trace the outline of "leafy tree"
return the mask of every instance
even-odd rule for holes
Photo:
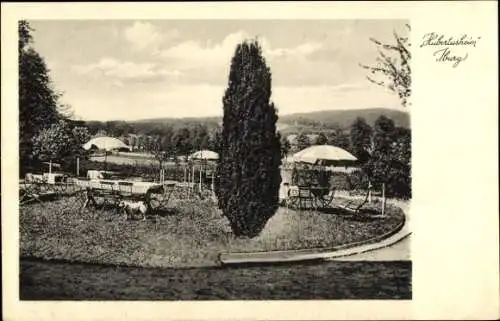
[[[210,143],[209,140],[209,134],[207,129],[205,125],[199,124],[195,126],[194,127],[193,132],[191,136],[193,139],[192,143],[191,143],[194,148],[198,150],[205,149],[209,148]]]
[[[322,131],[321,133],[319,133],[315,140],[315,145],[326,145],[328,142],[328,138],[326,136]]]
[[[330,134],[328,138],[328,144],[342,148],[348,150],[350,149],[350,139],[348,134],[344,132],[343,128],[337,127],[336,127]]]
[[[72,164],[75,156],[81,156],[85,154],[82,146],[90,137],[88,130],[84,127],[72,127],[67,121],[61,120],[48,127],[41,130],[33,137],[33,155],[36,161],[55,161]]]
[[[411,197],[411,134],[409,129],[395,127],[394,122],[385,116],[380,116],[375,123],[374,130],[374,148],[370,160],[365,166],[365,170],[370,177],[373,183],[380,188],[381,184],[386,184],[386,196]]]
[[[275,213],[278,207],[278,195],[281,179],[279,167],[281,163],[280,146],[279,136],[276,129],[276,123],[278,118],[276,108],[270,100],[271,92],[271,72],[264,59],[261,47],[257,41],[245,41],[237,46],[231,64],[229,76],[228,87],[223,98],[223,107],[224,111],[222,135],[222,146],[217,167],[217,181],[215,189],[219,206],[229,221],[234,234],[238,237],[255,237],[261,232],[267,222]]]
[[[193,149],[193,146],[191,138],[191,134],[188,128],[186,126],[174,131],[172,138],[172,146],[176,153],[176,155],[186,155],[190,153]]]
[[[306,134],[302,133],[300,133],[296,136],[295,141],[295,146],[297,151],[300,151],[306,148],[311,146],[311,142],[309,138]]]
[[[19,124],[20,154],[21,168],[30,161],[33,150],[33,143],[32,138],[41,130],[48,127],[59,120],[61,116],[58,111],[60,95],[54,91],[49,75],[49,71],[44,60],[32,47],[33,42],[33,38],[31,34],[33,30],[27,21],[20,21],[18,25],[19,42],[18,40],[19,70]]]
[[[87,128],[83,126],[72,126],[74,127],[69,127],[71,128],[72,136],[72,140],[69,142],[73,148],[72,153],[74,155],[80,156],[84,154],[82,146],[87,142],[90,140],[91,136],[89,132],[88,128]]]
[[[411,94],[411,70],[410,65],[411,57],[409,37],[400,35],[394,31],[395,44],[385,44],[375,39],[369,38],[377,47],[378,53],[377,64],[374,66],[359,65],[363,68],[366,69],[373,75],[381,75],[386,80],[376,80],[369,76],[366,77],[370,82],[386,87],[397,94],[400,99],[403,106],[409,106],[409,98]],[[410,30],[410,26],[406,25],[407,29]]]
[[[134,151],[137,147],[137,136],[135,135],[131,135],[127,136],[128,138],[128,145],[132,147],[132,148]]]
[[[372,140],[373,130],[370,125],[366,122],[364,118],[358,117],[352,124],[350,130],[350,149],[357,158],[363,164],[367,162],[370,156],[372,149]]]
[[[210,136],[210,149],[215,152],[220,153],[222,146],[222,127],[216,127],[212,132]]]
[[[69,152],[68,148],[69,146],[68,142],[70,141],[71,137],[65,123],[62,120],[61,122],[52,124],[51,127],[42,129],[33,139],[33,153],[34,157],[42,161],[46,161],[60,159],[65,154]]]
[[[370,162],[366,168],[368,173],[372,178],[374,182],[379,184],[386,183],[389,179],[391,164],[391,156],[392,146],[394,139],[394,134],[395,126],[393,121],[382,114],[376,121],[374,125],[374,148]]]
[[[281,154],[282,158],[287,156],[291,149],[291,145],[287,137],[286,136],[282,136],[280,139],[281,149]]]
[[[402,197],[411,197],[412,190],[411,185],[411,130],[400,127],[396,127],[394,133],[394,141],[392,144],[392,167],[391,176],[388,185],[388,194],[393,196]]]
[[[153,155],[155,160],[158,161],[159,166],[160,170],[163,166],[163,162],[167,160],[169,155],[168,154],[163,148],[162,143],[162,138],[159,136],[151,136],[148,142],[147,149],[148,152]]]

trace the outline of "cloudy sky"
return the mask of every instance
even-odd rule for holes
[[[222,115],[221,99],[226,87],[230,61],[237,43],[245,39],[258,37],[273,75],[273,100],[282,114],[320,110],[381,107],[401,109],[399,99],[392,93],[365,80],[366,73],[357,63],[373,63],[377,55],[376,46],[369,41],[370,37],[389,42],[393,42],[393,31],[404,32],[404,21],[376,20],[196,20],[153,20],[147,21],[123,20],[111,21],[32,21],[35,49],[45,58],[56,88],[64,92],[63,102],[70,104],[77,118],[88,120],[138,119],[158,117],[185,117]]]

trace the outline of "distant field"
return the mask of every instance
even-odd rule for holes
[[[121,153],[118,155],[108,155],[107,158],[104,156],[90,156],[89,160],[97,162],[106,162],[110,164],[127,165],[151,165],[149,164],[159,165],[159,162],[155,159],[153,155],[148,154],[132,153]],[[163,162],[163,165],[170,166],[176,165],[173,161]],[[182,156],[178,157],[181,159]],[[182,163],[182,161],[179,162]]]
[[[133,155],[108,155],[106,160],[105,156],[91,156],[89,160],[100,162],[104,162],[105,160],[109,163],[120,164],[120,165],[124,164],[129,165],[158,164],[158,161],[154,160],[151,156],[137,156],[138,154]]]

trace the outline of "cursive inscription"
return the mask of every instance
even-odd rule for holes
[[[458,37],[447,36],[433,32],[424,35],[419,48],[427,47],[431,47],[435,48],[433,55],[436,59],[436,62],[445,63],[450,63],[454,69],[469,58],[469,50],[476,47],[481,37],[474,37],[464,34]]]

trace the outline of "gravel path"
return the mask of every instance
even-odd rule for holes
[[[411,239],[411,235],[402,240],[388,247],[379,249],[372,251],[349,256],[336,259],[336,260],[341,261],[392,261],[411,260],[410,249]]]
[[[337,261],[402,261],[411,260],[411,235],[409,235],[389,246],[363,253],[357,254],[350,256],[336,258]],[[401,234],[409,233],[411,230],[410,206],[409,201],[389,200],[387,201],[399,207],[404,211],[406,218],[405,226],[401,232]]]

